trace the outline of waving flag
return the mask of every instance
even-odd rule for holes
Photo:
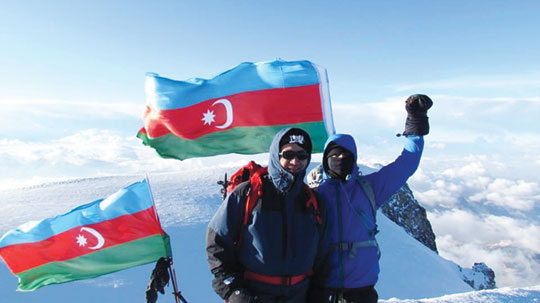
[[[146,74],[146,91],[147,105],[144,115],[144,126],[137,135],[144,143],[152,147],[163,157],[180,159],[229,153],[252,154],[267,151],[275,133],[285,127],[298,127],[307,131],[312,137],[314,152],[321,152],[328,136],[334,133],[330,103],[326,70],[308,61],[298,61],[290,62],[278,60],[269,62],[251,63],[243,63],[209,80],[201,79],[193,79],[185,81],[177,81],[161,77],[155,74]]]
[[[56,217],[28,223],[6,233],[0,240],[0,255],[10,269],[19,279],[18,291],[31,291],[46,285],[96,277],[102,275],[154,261],[162,257],[171,255],[168,236],[162,231],[147,181],[143,180],[127,187],[104,199],[95,201],[76,208],[65,214]]]

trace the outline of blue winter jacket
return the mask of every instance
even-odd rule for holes
[[[290,129],[286,128],[276,135],[270,148],[270,157],[267,176],[263,180],[262,196],[252,213],[247,227],[241,230],[245,202],[250,182],[245,182],[236,187],[226,198],[209,223],[207,233],[207,252],[210,269],[217,277],[220,272],[227,276],[232,275],[238,277],[245,270],[268,276],[294,276],[306,274],[311,270],[318,271],[323,259],[328,256],[328,244],[324,241],[326,226],[326,211],[322,202],[318,202],[324,224],[318,224],[313,211],[306,206],[308,195],[303,187],[304,171],[296,177],[282,168],[279,162],[279,140]],[[244,282],[250,291],[284,296],[297,297],[290,302],[304,302],[310,278],[304,281],[287,289],[283,286],[264,285],[246,280]],[[242,233],[242,240],[238,248],[234,244],[239,232]]]
[[[327,140],[323,157],[323,181],[319,187],[318,192],[326,203],[329,221],[329,240],[331,247],[330,257],[331,271],[327,286],[333,288],[358,288],[375,285],[378,279],[379,269],[379,252],[375,240],[376,227],[373,208],[358,179],[359,178],[366,178],[372,186],[375,198],[376,208],[378,208],[403,186],[407,180],[416,170],[419,164],[423,148],[423,137],[415,136],[406,137],[405,146],[400,156],[392,163],[385,166],[378,171],[364,176],[359,177],[357,163],[357,150],[354,140],[350,135],[336,134]],[[350,151],[354,156],[354,167],[352,173],[346,181],[330,178],[326,162],[328,147],[333,142]]]

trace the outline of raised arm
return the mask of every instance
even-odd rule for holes
[[[424,145],[423,137],[429,133],[429,122],[427,112],[434,103],[428,96],[417,94],[409,97],[405,102],[405,108],[408,114],[405,125],[405,129],[402,135],[405,137],[405,141],[404,148],[400,156],[393,162],[387,165],[375,173],[368,175],[367,178],[371,181],[375,194],[377,206],[379,207],[405,184],[408,179],[418,168]]]

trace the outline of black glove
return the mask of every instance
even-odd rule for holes
[[[159,291],[161,294],[165,294],[164,286],[168,284],[170,278],[168,270],[170,263],[171,259],[162,257],[157,262],[154,268],[150,277],[150,281],[146,289],[146,295],[147,303],[156,303],[158,296],[157,292]]]
[[[230,296],[226,302],[233,303],[255,303],[257,299],[257,297],[250,294],[244,289],[236,289]]]
[[[428,109],[433,105],[433,102],[428,96],[420,94],[416,94],[410,96],[405,102],[405,107],[407,111],[408,115],[406,120],[405,129],[402,135],[416,135],[423,136],[429,134],[429,123],[428,119],[427,114]]]

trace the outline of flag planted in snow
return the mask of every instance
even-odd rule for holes
[[[161,77],[155,74],[147,74],[145,86],[147,105],[144,115],[144,126],[137,135],[145,144],[152,147],[164,158],[175,158],[181,160],[194,157],[207,156],[230,153],[249,154],[267,152],[275,133],[285,127],[297,127],[306,130],[312,138],[314,152],[322,152],[327,137],[334,133],[326,70],[308,61],[291,61],[276,60],[267,62],[253,63],[243,63],[211,79],[193,79],[185,81],[177,81]]]
[[[154,261],[162,257],[171,255],[169,239],[161,227],[147,181],[143,180],[120,190],[109,197],[80,206],[63,215],[34,222],[30,222],[6,233],[0,240],[0,255],[11,271],[19,280],[18,291],[31,291],[46,285],[96,277],[102,275]]]

